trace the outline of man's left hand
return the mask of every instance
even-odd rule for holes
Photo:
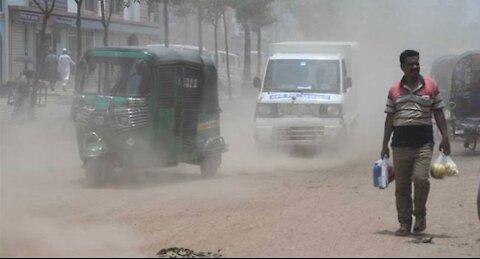
[[[442,141],[439,147],[440,151],[444,153],[444,154],[448,156],[451,153],[450,142],[448,138],[442,138]]]

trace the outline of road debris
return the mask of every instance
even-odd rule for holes
[[[433,241],[433,236],[428,236],[430,237],[418,237],[412,240],[408,241],[408,243],[421,244],[434,244]]]
[[[222,255],[219,254],[221,250],[217,251],[217,253],[205,252],[195,252],[189,249],[181,248],[169,248],[167,249],[163,249],[158,252],[157,255],[160,258],[222,258]]]

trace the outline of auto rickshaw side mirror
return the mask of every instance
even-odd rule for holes
[[[134,65],[137,67],[135,67],[137,74],[141,75],[143,77],[148,77],[150,71],[149,68],[147,61],[143,60],[141,60]]]
[[[261,88],[261,79],[259,77],[255,77],[253,80],[253,84],[254,88],[259,89]]]
[[[454,110],[456,107],[456,103],[454,101],[450,101],[448,105],[448,107],[450,110]]]

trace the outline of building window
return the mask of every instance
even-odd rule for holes
[[[148,8],[149,22],[155,23],[159,21],[159,19],[160,3],[157,1],[149,1],[147,2]]]
[[[149,14],[154,13],[158,13],[159,11],[159,3],[160,5],[159,1],[148,1],[147,4],[148,12]]]
[[[123,1],[111,0],[113,5],[112,10],[113,8],[113,13],[116,14],[121,14],[123,11],[124,7],[124,3]]]
[[[85,10],[94,12],[96,10],[97,4],[97,0],[84,0],[85,2]]]

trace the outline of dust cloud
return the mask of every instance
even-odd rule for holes
[[[480,36],[475,32],[472,20],[478,22],[478,15],[475,15],[472,1],[438,0],[415,1],[411,0],[402,1],[386,0],[357,1],[351,0],[336,1],[328,0],[305,0],[291,9],[291,1],[277,1],[277,23],[272,26],[270,35],[272,42],[293,41],[339,41],[358,42],[359,46],[354,53],[352,71],[353,87],[360,116],[354,137],[337,144],[342,147],[340,156],[336,153],[324,153],[312,159],[294,158],[277,154],[261,154],[250,149],[253,134],[250,130],[253,126],[253,102],[245,102],[238,113],[238,118],[234,127],[236,134],[228,137],[228,141],[236,143],[227,156],[237,158],[224,166],[236,163],[241,168],[254,167],[266,170],[276,168],[308,168],[314,166],[341,163],[348,161],[367,159],[372,160],[379,156],[382,142],[385,115],[384,110],[389,88],[401,79],[403,73],[400,68],[399,55],[405,49],[414,49],[420,51],[421,73],[425,76],[430,76],[430,66],[435,59],[445,54],[478,47]]]
[[[313,158],[293,157],[284,151],[259,152],[255,149],[253,137],[255,98],[253,87],[246,99],[229,100],[222,98],[222,133],[230,149],[224,156],[219,178],[228,175],[312,171],[344,164],[365,161],[371,162],[379,155],[383,133],[384,107],[389,87],[402,76],[399,66],[398,55],[405,48],[420,50],[423,75],[429,75],[429,67],[435,58],[454,50],[478,47],[479,37],[477,31],[465,26],[465,19],[458,19],[468,8],[469,1],[445,0],[416,0],[324,1],[302,0],[302,6],[292,10],[290,17],[298,17],[296,23],[283,27],[292,30],[281,33],[270,33],[271,42],[303,40],[322,41],[353,41],[361,43],[354,57],[353,78],[360,114],[359,124],[354,138],[338,144],[339,150],[323,150]],[[16,256],[37,257],[45,256],[106,257],[127,256],[134,257],[145,256],[138,252],[142,240],[136,228],[121,225],[115,215],[121,210],[116,208],[151,199],[152,192],[159,197],[169,191],[174,191],[177,187],[158,185],[166,190],[152,190],[152,184],[127,188],[115,186],[104,189],[87,189],[82,185],[83,173],[76,149],[74,128],[70,120],[67,105],[57,106],[50,106],[38,112],[37,117],[49,119],[25,124],[12,123],[8,118],[8,108],[2,102],[0,119],[1,157],[1,174],[0,257]],[[191,192],[205,190],[205,181],[197,187],[193,184],[181,187]],[[279,14],[277,24],[265,29],[274,31],[285,22]],[[283,5],[289,2],[280,0],[273,4]],[[60,97],[68,104],[70,100],[66,97]],[[154,178],[159,182],[170,178]],[[212,196],[220,190],[209,191]],[[187,169],[197,174],[198,170]],[[233,181],[229,186],[237,187]],[[286,35],[298,35],[293,38]],[[175,43],[182,39],[173,39]]]
[[[435,59],[443,55],[479,47],[480,35],[474,31],[479,22],[478,7],[475,1],[435,0],[418,1],[412,0],[401,1],[389,0],[376,0],[362,1],[346,0],[340,1],[322,0],[318,1],[310,0],[303,0],[301,7],[294,8],[295,17],[299,17],[294,25],[279,22],[277,29],[284,27],[292,27],[298,29],[287,33],[275,41],[309,40],[314,41],[352,41],[360,43],[354,57],[353,80],[357,95],[358,106],[361,116],[357,142],[361,142],[361,146],[368,149],[379,150],[383,136],[384,108],[389,87],[395,82],[400,80],[403,74],[399,65],[399,55],[405,49],[414,49],[420,51],[421,73],[425,76],[430,76],[430,66]],[[291,35],[299,34],[298,39],[292,39]]]
[[[25,217],[21,216],[13,220],[9,220],[8,225],[2,228],[2,246],[2,250],[0,254],[3,257],[18,257],[19,255],[23,257],[77,257],[81,258],[88,257],[132,257],[136,258],[145,257],[141,253],[137,252],[140,242],[133,230],[128,227],[105,223],[101,224],[91,224],[85,223],[81,225],[66,224],[62,225],[55,221],[50,219],[40,219],[36,217]]]

